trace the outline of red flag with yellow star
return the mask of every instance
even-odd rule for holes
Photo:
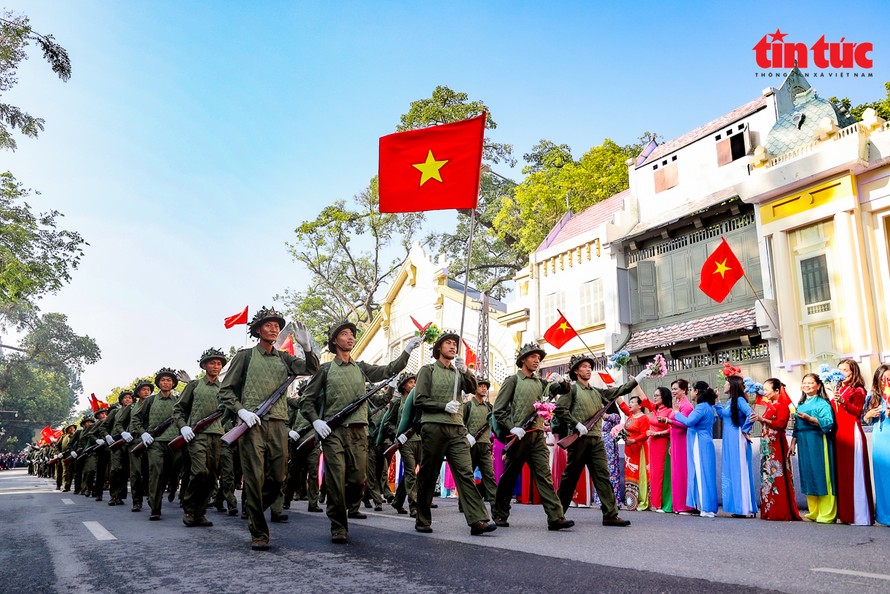
[[[379,138],[379,206],[382,213],[411,212],[445,209],[474,209],[477,205],[483,142],[486,117],[484,111],[480,116],[458,122],[392,134]]]
[[[744,271],[739,260],[723,237],[720,245],[705,261],[701,270],[699,288],[706,294],[717,302],[722,302],[731,291],[737,281],[744,276]]]
[[[569,340],[578,335],[562,313],[559,318],[544,334],[544,339],[550,344],[558,349],[565,345]]]

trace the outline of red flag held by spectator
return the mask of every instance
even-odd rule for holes
[[[702,267],[700,275],[700,283],[699,288],[706,294],[717,302],[722,302],[728,296],[736,282],[744,276],[744,272],[739,261],[724,238],[716,250],[707,258]]]
[[[380,138],[379,147],[379,206],[382,213],[413,212],[444,209],[473,209],[477,206],[486,115],[484,111],[480,116],[457,122],[391,134]]]
[[[578,334],[576,332],[567,320],[561,313],[559,318],[544,334],[544,339],[553,346],[558,349],[565,345],[570,340]]]
[[[248,318],[248,306],[245,306],[244,310],[237,314],[225,318],[224,323],[226,329],[229,329],[236,325],[247,324]]]

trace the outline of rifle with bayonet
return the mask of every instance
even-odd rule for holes
[[[287,389],[296,378],[296,375],[289,375],[275,391],[253,411],[259,418],[269,413],[274,404],[284,395]],[[222,441],[229,445],[233,445],[249,428],[242,420],[222,437]]]
[[[369,390],[362,396],[345,407],[325,422],[332,431],[338,427],[362,405],[388,384],[398,374],[394,374]],[[307,439],[297,447],[297,452],[313,447],[317,439],[317,434]],[[298,439],[302,439],[306,435],[313,429],[311,424],[298,431]]]

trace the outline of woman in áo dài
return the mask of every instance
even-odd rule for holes
[[[861,424],[861,417],[866,395],[863,378],[858,364],[849,358],[839,361],[838,368],[846,378],[839,383],[831,402],[837,425],[836,446],[837,496],[837,520],[845,524],[870,525],[874,523],[874,506],[871,487],[870,470],[866,440]]]
[[[867,395],[863,409],[861,420],[863,426],[872,426],[879,420],[881,413],[883,397],[880,386],[880,382],[885,373],[890,371],[890,365],[885,364],[878,367],[874,374],[873,378],[872,389]]]
[[[789,458],[799,451],[800,488],[807,496],[809,513],[804,516],[808,519],[820,523],[834,523],[837,513],[837,509],[833,430],[835,425],[834,414],[822,381],[817,374],[807,373],[801,382],[802,396],[798,402],[792,440],[789,449]]]
[[[650,429],[648,433],[649,438],[649,457],[650,508],[659,513],[672,512],[671,462],[670,453],[670,438],[671,426],[667,417],[670,413],[672,402],[671,391],[665,387],[657,387],[651,401],[644,397],[641,404],[645,408],[649,410]]]
[[[678,379],[671,383],[671,407],[661,416],[655,417],[659,423],[668,422],[670,425],[670,467],[672,506],[674,513],[681,515],[689,515],[697,510],[686,505],[687,483],[687,454],[686,450],[687,438],[687,429],[685,425],[672,419],[676,411],[687,416],[691,414],[694,407],[688,398],[689,385],[686,379]]]
[[[763,385],[766,409],[761,416],[752,412],[751,421],[760,421],[763,427],[760,441],[761,465],[760,511],[762,520],[785,521],[797,521],[801,520],[795,497],[792,470],[788,454],[788,444],[786,436],[786,430],[790,417],[790,399],[779,379],[769,378]]]
[[[698,381],[693,385],[692,394],[698,404],[688,416],[680,412],[674,412],[673,419],[687,426],[687,485],[686,504],[700,511],[702,517],[715,518],[718,508],[716,462],[716,455],[713,440],[713,429],[715,418],[714,405],[718,399],[716,392],[703,381]]]
[[[872,441],[872,455],[875,489],[875,511],[876,521],[886,525],[890,525],[890,366],[882,365],[876,372],[873,380],[872,391],[872,397],[880,401],[878,409],[879,413],[873,426]]]
[[[749,417],[753,412],[746,399],[743,379],[736,375],[728,377],[724,390],[730,399],[725,406],[716,402],[717,415],[722,418],[723,427],[722,446],[722,502],[724,511],[735,517],[754,517],[757,511],[757,496],[754,484],[754,474],[751,443],[749,436],[753,424]]]
[[[650,422],[640,405],[641,399],[637,396],[629,396],[629,405],[619,400],[619,407],[626,416],[625,429],[627,436],[625,440],[625,502],[628,510],[646,511],[649,505],[648,462],[649,457],[648,446]]]

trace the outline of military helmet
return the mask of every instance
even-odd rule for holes
[[[438,360],[440,355],[440,347],[444,341],[450,339],[459,344],[460,338],[456,331],[446,329],[441,332],[433,346],[432,353],[432,358]]]
[[[134,391],[130,389],[123,389],[118,396],[118,403],[124,396],[128,395],[132,396],[134,395]]]
[[[172,378],[174,388],[179,383],[179,379],[176,375],[174,370],[170,368],[164,367],[159,370],[156,375],[154,381],[154,385],[160,388],[159,381],[161,378],[166,376]]]
[[[140,380],[136,385],[133,391],[134,397],[138,397],[139,392],[143,387],[147,387],[151,388],[150,395],[153,390],[153,384],[149,381],[144,380]]]
[[[198,362],[200,367],[203,368],[205,363],[211,360],[216,359],[221,360],[224,366],[227,362],[227,358],[225,354],[222,350],[211,347],[204,351],[201,356]]]
[[[352,331],[353,335],[357,338],[358,334],[357,328],[355,324],[345,319],[335,326],[329,331],[328,338],[328,350],[335,355],[337,351],[334,340],[344,329],[348,329]]]
[[[491,382],[484,376],[477,376],[476,380],[477,384],[477,385],[484,384],[490,389],[491,387]]]
[[[583,354],[577,354],[572,356],[569,363],[569,377],[573,380],[577,380],[577,375],[575,372],[578,366],[585,361],[589,362],[592,369],[596,363],[596,362],[591,355],[582,353]]]
[[[416,379],[416,374],[408,372],[404,372],[397,378],[397,390],[401,393],[403,385],[412,379]]]
[[[516,367],[522,367],[522,360],[527,356],[534,353],[538,353],[542,361],[546,357],[546,352],[535,342],[529,342],[522,346],[516,354]]]
[[[257,311],[249,325],[249,329],[250,335],[256,338],[259,338],[259,327],[265,323],[271,321],[277,321],[280,329],[286,325],[286,321],[280,313],[273,309],[264,307]]]
[[[96,421],[92,415],[85,415],[81,421],[80,424],[82,428],[86,423],[92,423]]]

